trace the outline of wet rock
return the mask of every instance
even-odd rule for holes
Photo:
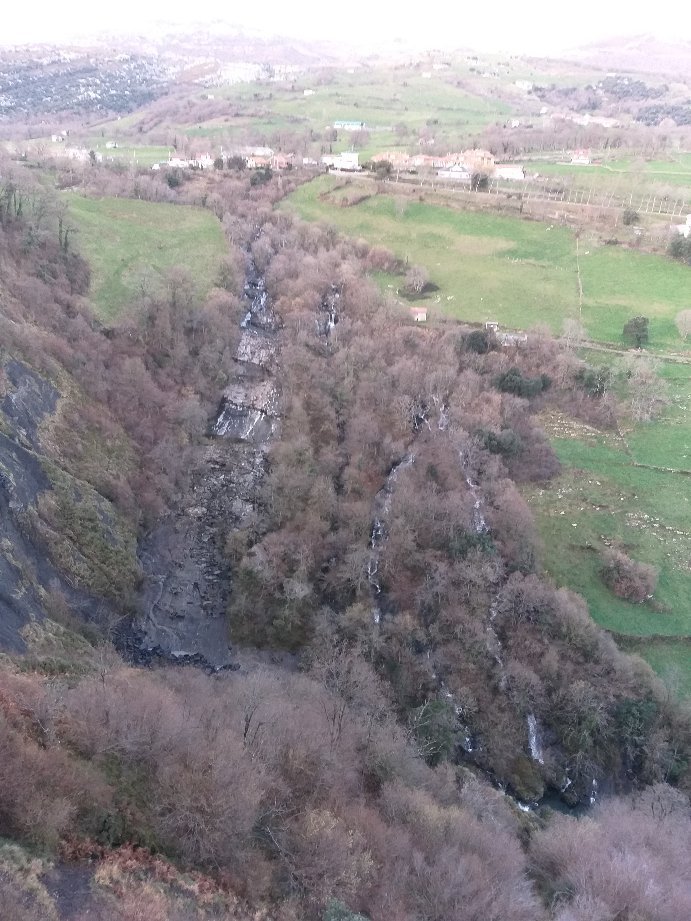
[[[35,449],[39,448],[38,428],[43,418],[54,413],[60,393],[49,381],[20,361],[11,358],[2,366],[8,384],[7,391],[0,405],[0,409],[13,428],[15,438],[26,446]]]
[[[229,644],[225,614],[232,589],[232,575],[225,549],[228,537],[247,522],[259,503],[261,484],[265,473],[267,445],[278,426],[278,393],[269,373],[274,364],[277,344],[273,336],[279,324],[270,307],[263,283],[251,264],[245,291],[249,306],[241,325],[243,330],[237,353],[237,374],[223,395],[207,441],[197,447],[188,494],[195,501],[183,504],[157,525],[142,543],[140,555],[145,574],[141,595],[142,612],[131,647],[137,647],[146,661],[160,659],[217,670],[236,667]]]

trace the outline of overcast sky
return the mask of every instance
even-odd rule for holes
[[[162,20],[178,23],[219,19],[248,28],[309,38],[344,39],[351,43],[364,36],[368,45],[389,37],[431,46],[471,46],[483,50],[541,53],[555,52],[605,37],[652,33],[660,37],[691,40],[691,4],[686,0],[630,0],[581,0],[558,4],[548,0],[494,0],[488,3],[464,3],[460,0],[423,4],[416,0],[400,0],[396,3],[367,0],[341,0],[337,3],[311,0],[263,0],[240,3],[227,0],[75,0],[5,0],[0,29],[0,43],[62,41],[77,34],[100,31],[141,32],[153,21]]]

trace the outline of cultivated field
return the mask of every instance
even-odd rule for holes
[[[424,203],[407,195],[376,195],[372,182],[354,180],[345,188],[343,177],[325,176],[299,188],[286,203],[306,219],[327,221],[346,233],[388,246],[400,259],[426,267],[431,282],[439,288],[424,299],[431,316],[452,318],[475,322],[495,320],[508,327],[527,329],[543,323],[559,334],[566,318],[581,319],[593,341],[620,345],[623,326],[629,318],[641,314],[650,317],[651,349],[685,352],[687,348],[673,324],[676,314],[689,305],[690,285],[688,268],[662,257],[600,244],[594,236],[581,236],[579,247],[583,301],[580,305],[576,253],[576,238],[570,228]],[[382,279],[394,291],[404,283],[401,277]],[[351,206],[341,204],[344,198],[352,200],[364,196],[364,200]]]
[[[170,204],[111,198],[95,199],[69,194],[69,216],[78,229],[76,246],[88,261],[92,270],[91,301],[100,318],[107,322],[113,321],[132,301],[145,272],[151,285],[162,279],[167,270],[177,266],[188,269],[201,295],[213,285],[225,248],[221,225],[208,210]]]

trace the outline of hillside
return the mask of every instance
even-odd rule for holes
[[[143,182],[93,165],[73,193],[75,223],[110,200],[94,192],[117,182],[118,231],[108,237],[109,264],[128,258],[143,215],[164,189],[171,226],[186,240],[185,215],[222,215],[225,252],[214,288],[177,283],[137,290],[102,326],[96,249],[92,271],[65,236],[64,198],[53,192],[39,209],[35,173],[16,165],[0,228],[3,394],[0,410],[3,513],[0,822],[0,892],[22,921],[45,917],[172,918],[383,919],[590,920],[594,900],[616,914],[622,884],[640,917],[664,921],[688,910],[686,851],[691,730],[687,713],[641,659],[624,654],[593,621],[582,598],[545,576],[540,535],[522,491],[552,489],[563,468],[540,426],[547,413],[567,412],[606,433],[613,430],[612,403],[587,383],[592,369],[542,332],[526,348],[503,348],[490,332],[458,323],[418,328],[367,276],[404,270],[393,253],[275,208],[295,187],[284,175],[258,183],[242,172],[199,173],[172,190],[162,175]],[[627,868],[595,874],[616,839]],[[636,888],[641,866],[654,887]]]
[[[0,51],[0,56],[0,370],[0,916],[20,921],[676,921],[691,917],[691,629],[689,258],[681,233],[691,187],[690,79],[666,46],[667,70],[648,40],[595,46],[578,60],[430,50],[383,40],[372,52],[203,24],[182,31],[162,23],[148,35],[92,37],[70,48],[26,47]],[[362,47],[376,44],[373,18],[362,22]]]

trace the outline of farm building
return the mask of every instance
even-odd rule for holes
[[[414,322],[418,323],[427,321],[427,307],[410,307],[410,315]]]
[[[271,166],[271,157],[267,156],[250,156],[246,158],[246,164],[248,169],[257,169],[266,168]]]
[[[366,126],[364,122],[360,121],[342,120],[338,120],[333,122],[333,128],[337,130],[354,131],[359,131],[364,130]]]
[[[472,170],[480,170],[491,171],[495,165],[495,160],[493,155],[489,151],[480,149],[470,149],[463,152],[460,158],[462,163]]]
[[[326,155],[322,157],[322,163],[328,167],[337,170],[352,172],[356,172],[361,170],[359,163],[359,153],[351,151],[346,151],[337,155]]]
[[[373,163],[382,163],[389,162],[395,170],[408,170],[411,166],[411,158],[406,154],[400,151],[390,151],[373,155],[371,159]]]
[[[499,164],[495,166],[494,174],[494,178],[512,181],[521,181],[525,179],[525,172],[524,167],[516,164]]]
[[[450,179],[460,182],[467,183],[471,183],[471,171],[465,166],[461,164],[455,164],[448,168],[439,169],[437,175],[439,178]]]

